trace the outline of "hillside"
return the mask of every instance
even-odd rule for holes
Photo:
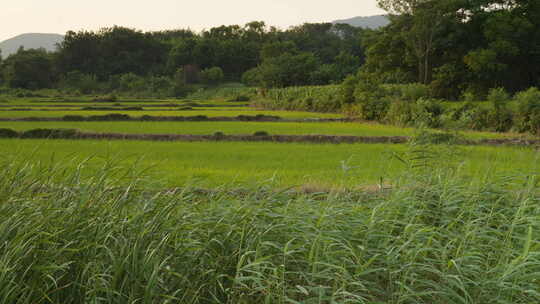
[[[374,29],[382,27],[388,25],[389,21],[387,17],[382,15],[373,16],[363,17],[361,16],[348,19],[338,20],[331,22],[337,24],[341,23],[342,24],[348,24],[357,27],[369,28]]]
[[[49,51],[54,51],[56,48],[56,44],[62,42],[64,36],[57,34],[51,34],[31,33],[23,34],[7,40],[0,42],[0,49],[2,53],[2,57],[5,58],[11,54],[15,53],[19,48],[22,45],[25,49],[38,48],[44,48]]]

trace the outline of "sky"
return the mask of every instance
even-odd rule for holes
[[[58,33],[63,34],[69,30],[94,30],[115,25],[131,27],[147,31],[183,28],[189,28],[198,31],[220,25],[243,24],[252,21],[264,21],[268,24],[284,28],[306,22],[327,22],[359,16],[369,16],[385,13],[376,7],[376,0],[335,0],[331,1],[311,0],[195,0],[188,1],[178,0],[25,0],[13,0],[0,6],[0,41],[25,33]]]

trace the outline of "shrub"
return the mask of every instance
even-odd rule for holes
[[[217,138],[223,138],[225,135],[223,132],[219,131],[216,132],[212,135]]]
[[[120,76],[118,85],[120,90],[126,92],[138,92],[145,91],[146,89],[146,85],[147,83],[144,78],[141,77],[132,73],[128,73]]]
[[[471,129],[476,130],[486,130],[490,128],[491,126],[490,111],[488,108],[482,107],[477,107],[469,112],[470,117]]]
[[[340,88],[337,86],[312,86],[308,87],[298,87],[276,88],[266,91],[265,96],[254,100],[253,105],[274,110],[295,110],[321,112],[337,112],[341,107],[338,97]]]
[[[510,100],[510,96],[509,95],[504,88],[494,88],[489,91],[487,99],[496,109],[504,107],[508,102]]]
[[[360,114],[360,118],[367,120],[379,121],[383,121],[387,114],[391,103],[389,98],[376,99],[375,97],[370,99],[366,99],[358,103],[358,109]]]
[[[67,74],[61,82],[61,86],[66,89],[76,90],[84,94],[94,93],[100,90],[100,86],[98,81],[95,75],[84,74],[79,71],[72,71],[67,73]]]
[[[19,133],[16,131],[11,129],[5,128],[0,128],[0,138],[14,138],[19,137]]]
[[[87,119],[83,116],[79,115],[66,115],[62,117],[62,120],[67,121],[84,121]]]
[[[253,132],[253,136],[262,137],[269,136],[269,133],[265,131],[258,131],[254,133]]]
[[[178,84],[178,83],[174,85],[173,89],[173,93],[174,97],[181,98],[188,96],[190,94],[194,93],[196,90],[194,86],[185,84]]]
[[[372,74],[360,72],[358,76],[359,81],[357,84],[354,92],[355,102],[359,104],[360,117],[366,120],[383,121],[387,114],[391,101],[391,100],[388,96],[386,91],[381,84],[380,80]]]
[[[510,99],[509,95],[504,88],[494,88],[489,91],[487,99],[492,105],[493,108],[490,111],[488,117],[490,127],[494,130],[498,132],[504,132],[509,130],[512,126],[512,114],[506,107],[506,105]]]
[[[433,128],[436,128],[440,126],[440,117],[443,112],[443,108],[441,104],[437,100],[420,98],[414,103],[412,111],[412,120],[415,126],[419,127],[422,126]]]
[[[108,94],[110,95],[98,96],[92,99],[93,102],[117,102],[118,99],[116,95],[114,94]]]
[[[384,85],[383,87],[385,91],[385,95],[393,96],[408,101],[416,101],[421,98],[427,99],[431,97],[430,86],[418,83],[410,83],[408,84],[402,84]]]
[[[391,102],[384,120],[387,123],[399,126],[407,126],[411,123],[412,119],[412,103],[406,101],[400,100],[396,100]]]
[[[531,88],[527,90],[516,94],[515,99],[517,103],[516,120],[516,125],[519,131],[524,132],[530,132],[534,134],[540,135],[540,90],[537,88]]]
[[[355,75],[351,75],[346,78],[340,86],[339,92],[338,99],[341,105],[351,104],[354,103],[355,99],[355,89],[358,82],[358,80]]]
[[[207,121],[209,118],[205,115],[198,115],[194,116],[186,117],[185,120],[190,121]]]
[[[238,95],[226,101],[231,102],[248,102],[252,99],[249,96],[245,95]]]
[[[214,85],[219,83],[223,81],[224,77],[224,75],[223,70],[219,67],[213,67],[211,68],[205,69],[201,71],[200,75],[200,79],[202,83]]]
[[[242,83],[243,83],[249,86],[257,86],[261,85],[262,81],[260,72],[259,68],[253,68],[243,73],[242,78]]]
[[[473,92],[469,91],[464,91],[462,95],[462,100],[468,103],[471,103],[477,100],[477,98],[475,94]]]
[[[489,111],[488,118],[488,124],[491,130],[498,132],[505,132],[510,130],[513,124],[513,117],[512,112],[504,106],[500,108],[494,108]]]

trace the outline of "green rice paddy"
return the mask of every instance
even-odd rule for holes
[[[138,160],[140,166],[152,168],[152,175],[167,185],[180,186],[187,182],[193,182],[204,187],[213,187],[230,183],[251,184],[270,180],[279,187],[313,185],[324,188],[341,187],[351,187],[375,184],[382,178],[389,181],[395,178],[407,168],[392,155],[407,152],[405,145],[359,144],[331,145],[327,144],[291,144],[228,142],[198,142],[194,143],[174,142],[103,141],[43,140],[0,140],[0,153],[5,156],[11,155],[42,162],[49,162],[53,160],[72,163],[74,168],[84,158],[93,158],[88,163],[89,168],[96,168],[100,162],[106,159],[115,159],[123,166]],[[540,152],[525,148],[495,147],[459,147],[459,161],[463,174],[475,179],[482,179],[494,174],[513,173],[537,173],[540,168]]]

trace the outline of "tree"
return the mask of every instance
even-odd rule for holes
[[[405,34],[405,41],[414,52],[417,61],[418,75],[418,82],[426,84],[431,81],[431,74],[432,70],[431,57],[434,51],[434,41],[445,14],[446,5],[449,1],[433,0],[378,0],[379,6],[391,14],[405,16],[411,19],[409,27]]]
[[[9,56],[2,64],[2,68],[5,80],[8,86],[15,88],[36,89],[48,88],[52,86],[53,82],[53,64],[52,55],[48,53],[43,49],[33,49],[25,50],[21,47],[15,54]]]
[[[224,75],[223,70],[219,67],[214,67],[202,70],[200,74],[200,81],[206,84],[215,85],[223,81],[224,77]]]
[[[280,56],[269,58],[263,61],[259,68],[261,82],[264,87],[279,87],[310,85],[311,74],[318,69],[320,63],[317,57],[311,53],[303,53],[297,54],[285,53]]]

